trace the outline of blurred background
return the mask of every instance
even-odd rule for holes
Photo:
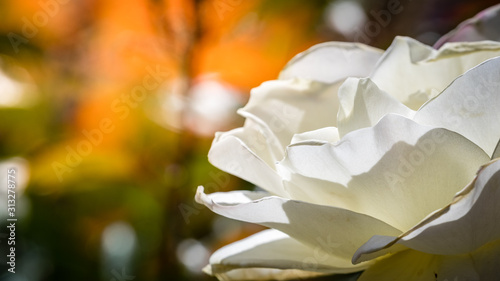
[[[254,188],[250,185],[209,165],[207,154],[215,131],[225,131],[242,125],[243,120],[234,112],[248,101],[250,89],[277,77],[281,68],[296,54],[317,43],[328,41],[357,41],[385,49],[396,35],[410,36],[431,45],[443,34],[498,1],[325,0],[309,1],[283,0],[129,0],[72,0],[0,1],[0,181],[0,280],[100,280],[111,281],[134,280],[216,280],[200,272],[211,253],[222,246],[259,231],[262,227],[229,220],[216,215],[193,201],[197,185],[204,185],[207,192]],[[7,170],[16,168],[16,275],[6,271],[9,230],[7,226]],[[389,9],[400,11],[384,16]]]

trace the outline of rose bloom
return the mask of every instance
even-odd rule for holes
[[[205,271],[221,280],[280,280],[362,272],[347,276],[361,280],[500,280],[500,176],[500,148],[500,43],[483,39],[499,39],[499,6],[495,6],[461,25],[438,42],[441,47],[435,49],[410,38],[397,37],[386,52],[362,44],[335,42],[319,44],[293,58],[281,73],[278,80],[266,82],[252,90],[248,104],[237,112],[247,119],[243,127],[216,135],[208,159],[217,167],[261,187],[265,192],[237,191],[206,194],[200,186],[195,199],[216,213],[234,219],[262,225],[268,229],[220,249],[213,254]],[[463,37],[470,42],[452,42]]]

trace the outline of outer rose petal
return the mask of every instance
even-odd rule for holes
[[[387,281],[414,280],[445,281],[493,281],[497,280],[500,273],[500,269],[498,265],[500,264],[500,240],[485,245],[474,252],[466,255],[456,255],[452,256],[434,255],[412,250],[403,251],[387,257],[377,262],[365,270],[358,281],[375,281],[382,280]]]
[[[244,127],[224,133],[217,133],[209,153],[209,159],[212,164],[217,167],[255,184],[277,195],[286,196],[280,179],[275,172],[275,163],[283,158],[285,149],[290,142],[294,134],[318,129],[336,124],[336,111],[331,109],[338,108],[337,91],[338,85],[321,83],[298,79],[293,80],[264,82],[260,87],[253,89],[251,97],[247,105],[237,112],[247,118]]]
[[[500,41],[500,5],[495,5],[479,13],[474,17],[463,22],[455,29],[441,37],[434,46],[434,48],[438,48],[448,42],[452,42],[467,41],[467,42],[476,41],[489,40]]]
[[[460,135],[444,129],[423,126],[401,116],[395,115],[386,115],[376,126],[355,131],[348,134],[336,144],[309,143],[305,142],[289,146],[286,157],[280,164],[280,173],[287,182],[287,191],[294,198],[298,188],[305,193],[314,193],[317,201],[310,201],[314,203],[336,206],[375,217],[403,231],[407,230],[426,217],[429,213],[440,208],[450,202],[455,194],[473,178],[478,166],[489,161],[489,157],[478,147]]]
[[[483,149],[487,154],[491,156],[500,138],[500,110],[498,110],[500,103],[500,57],[487,61],[470,70],[462,76],[457,78],[451,85],[438,96],[428,102],[418,110],[414,118],[415,121],[419,123],[448,129],[459,133],[473,142]]]
[[[409,250],[406,250],[390,256],[376,263],[362,274],[358,281],[375,281],[379,280],[390,281],[435,281],[436,277],[435,274],[439,266],[439,262],[436,257],[436,256]]]
[[[251,120],[246,120],[244,128],[238,128],[228,132],[222,133],[217,132],[208,156],[211,163],[215,166],[222,170],[235,175],[256,185],[261,187],[274,194],[287,197],[283,189],[281,179],[274,169],[273,159],[265,137],[258,126]]]
[[[304,279],[309,278],[313,278],[324,275],[328,273],[311,272],[293,269],[284,269],[262,268],[243,268],[239,269],[235,269],[224,273],[216,274],[215,275],[219,280],[224,281],[238,280],[238,281],[277,280]]]
[[[500,139],[499,142],[497,144],[491,157],[491,159],[499,158],[500,156]]]
[[[385,52],[370,77],[380,89],[388,93],[415,111],[427,100],[443,90],[458,76],[480,63],[492,57],[500,56],[500,43],[490,41],[474,42],[448,43],[440,49],[436,50],[413,39],[405,37],[396,37],[389,49]]]
[[[384,235],[400,235],[400,231],[381,221],[369,216],[334,207],[317,205],[295,200],[290,200],[274,196],[266,197],[246,203],[239,200],[235,203],[228,203],[226,195],[222,203],[219,199],[222,193],[214,193],[209,195],[203,194],[203,187],[199,187],[196,197],[196,201],[203,204],[216,213],[234,219],[263,225],[283,232],[314,249],[322,251],[337,258],[349,261],[357,248],[370,238],[375,232]]]
[[[473,262],[468,256],[462,257],[452,257],[432,255],[411,250],[407,250],[395,254],[379,261],[365,271],[357,281],[376,281],[380,280],[389,281],[399,281],[403,280],[408,281],[468,281],[491,280],[493,279],[479,279],[479,276],[475,269]]]
[[[319,248],[314,249],[301,243],[282,232],[272,229],[268,229],[239,241],[228,245],[216,251],[210,258],[210,264],[207,268],[206,271],[215,276],[227,273],[229,271],[236,269],[251,268],[253,272],[257,268],[298,270],[303,273],[307,272],[312,275],[319,273],[329,274],[342,273],[349,273],[365,269],[369,264],[354,265],[348,260],[329,255],[325,253]],[[276,276],[276,272],[272,271],[273,275],[268,277],[284,279],[297,278],[297,276],[291,275],[287,272]]]
[[[470,255],[474,263],[476,270],[480,276],[481,280],[497,280],[500,275],[500,269],[498,265],[500,264],[500,240],[487,244],[482,247]]]
[[[297,55],[287,64],[280,74],[280,79],[303,78],[328,83],[333,83],[341,81],[349,77],[364,77],[370,74],[371,71],[384,51],[359,43],[333,42],[328,42],[316,45]]]
[[[498,205],[500,198],[500,161],[497,160],[481,168],[473,182],[457,194],[451,204],[433,213],[406,233],[392,239],[385,237],[375,236],[359,249],[353,257],[353,261],[363,261],[384,254],[398,244],[423,252],[440,255],[458,255],[471,253],[488,243],[500,240],[500,209]]]
[[[337,85],[317,82],[299,79],[281,81],[280,80],[265,82],[259,87],[252,89],[251,97],[246,106],[237,112],[248,119],[252,119],[261,126],[268,139],[267,142],[273,143],[278,151],[273,151],[274,158],[280,161],[283,156],[285,147],[290,144],[290,141],[294,134],[319,129],[325,127],[336,125],[337,113],[335,109],[338,107],[337,91]]]

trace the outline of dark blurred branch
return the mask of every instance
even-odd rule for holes
[[[179,15],[184,21],[182,30],[176,30],[170,24],[172,19],[165,16],[165,12],[169,9],[169,0],[161,0],[152,2],[157,14],[156,19],[160,19],[161,23],[159,27],[164,37],[172,41],[172,44],[168,44],[167,54],[175,57],[178,63],[178,67],[180,71],[178,79],[182,79],[182,88],[180,94],[187,96],[189,89],[192,85],[193,73],[193,56],[197,45],[202,35],[200,19],[200,8],[203,1],[195,0],[189,4],[184,4],[193,10],[185,12],[183,15]],[[161,228],[163,235],[159,251],[158,266],[159,273],[158,280],[167,280],[182,279],[179,262],[176,257],[176,247],[184,237],[182,235],[179,230],[185,228],[185,223],[179,212],[178,206],[179,202],[184,202],[188,196],[192,195],[193,187],[186,186],[186,181],[178,180],[174,180],[167,183],[166,190],[162,202],[165,206],[162,224]],[[193,149],[196,143],[196,137],[187,130],[182,129],[177,136],[177,152],[171,165],[185,169],[193,157]],[[185,110],[180,112],[181,124],[184,124],[185,114]],[[180,40],[180,45],[175,46],[176,40]],[[186,15],[192,14],[192,18],[188,18]]]

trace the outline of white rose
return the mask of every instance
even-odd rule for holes
[[[206,271],[222,280],[259,280],[303,278],[329,274],[342,274],[364,271],[358,280],[495,280],[500,274],[500,162],[492,159],[499,157],[500,119],[500,43],[491,41],[448,43],[436,50],[409,38],[398,37],[385,53],[362,44],[334,43],[320,44],[294,58],[284,69],[279,80],[267,82],[252,91],[250,101],[239,113],[246,118],[245,126],[216,136],[208,157],[214,165],[263,188],[268,192],[237,191],[205,195],[201,186],[196,194],[196,200],[219,214],[230,218],[263,225],[269,229],[222,248],[212,255]]]

